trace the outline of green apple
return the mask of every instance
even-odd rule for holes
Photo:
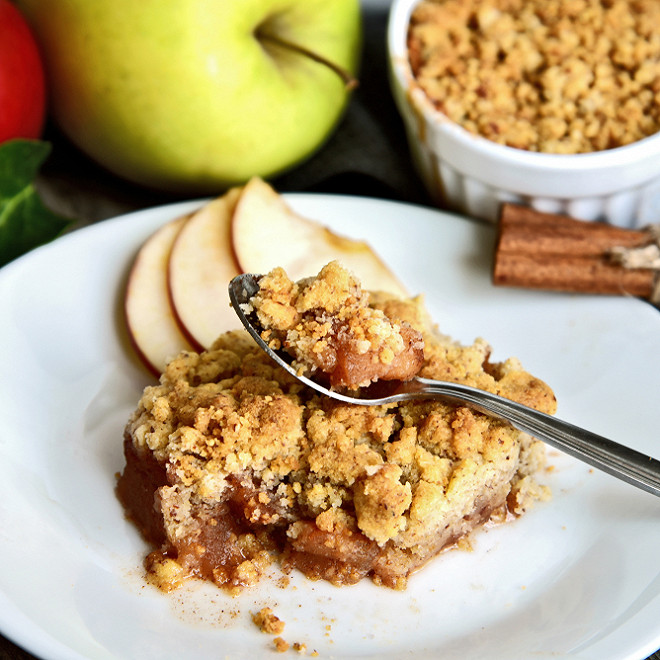
[[[251,176],[271,176],[295,165],[318,149],[339,121],[350,94],[345,77],[354,74],[359,60],[361,37],[360,0],[16,0],[32,24],[43,51],[50,89],[51,112],[66,135],[82,150],[112,172],[145,186],[184,192],[210,192],[249,180]]]

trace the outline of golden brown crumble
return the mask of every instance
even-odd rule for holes
[[[422,0],[412,14],[408,38],[410,62],[417,81],[440,111],[471,132],[502,144],[532,151],[569,154],[598,151],[629,144],[657,132],[660,128],[660,3],[655,0]]]
[[[169,363],[156,386],[147,387],[125,430],[126,466],[117,487],[126,511],[156,548],[145,562],[152,581],[162,588],[174,588],[189,576],[198,576],[230,589],[254,585],[275,558],[286,571],[296,568],[309,577],[326,579],[336,584],[351,584],[366,576],[391,588],[404,588],[408,574],[485,522],[523,513],[535,500],[547,497],[547,489],[534,480],[546,457],[543,445],[506,424],[464,406],[441,401],[419,401],[379,406],[357,406],[334,401],[305,387],[269,359],[243,330],[222,334],[211,349],[202,353],[184,352]],[[481,339],[464,346],[439,333],[430,321],[421,299],[392,299],[383,294],[371,294],[368,304],[399,324],[405,322],[422,335],[425,344],[421,376],[467,383],[553,414],[556,404],[551,388],[525,371],[515,358],[492,364],[489,345]]]
[[[269,634],[281,634],[284,630],[286,624],[275,615],[270,607],[265,607],[257,612],[252,614],[252,619],[255,625],[263,632]]]
[[[290,647],[289,643],[284,640],[284,639],[280,637],[276,637],[273,641],[277,652],[282,653],[287,652]]]
[[[421,333],[407,323],[389,320],[381,310],[369,305],[369,292],[363,291],[357,278],[337,261],[328,264],[315,276],[296,282],[291,281],[283,269],[277,268],[259,279],[259,290],[250,302],[264,331],[261,336],[275,349],[283,348],[295,358],[292,365],[307,376],[319,371],[320,375],[327,374],[332,387],[363,387],[379,379],[406,380],[414,376],[423,364],[423,341]]]

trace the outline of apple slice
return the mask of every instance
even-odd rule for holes
[[[208,349],[222,332],[241,327],[240,321],[229,305],[228,282],[239,273],[231,247],[230,230],[233,211],[242,189],[233,187],[224,195],[213,200],[202,207],[192,216],[178,234],[170,255],[168,269],[168,279],[171,305],[183,333],[197,350]]]
[[[183,350],[192,350],[192,347],[180,330],[173,313],[170,303],[167,280],[167,268],[169,256],[177,235],[188,219],[187,215],[166,224],[150,236],[140,249],[130,271],[125,291],[124,304],[125,316],[130,339],[138,355],[145,365],[154,375],[160,376],[168,360]]]
[[[343,237],[320,224],[297,214],[271,186],[261,179],[253,178],[246,184],[234,211],[231,226],[231,239],[236,262],[242,272],[261,274],[268,272],[274,267],[281,266],[293,281],[315,274],[330,261],[338,260],[360,279],[365,289],[385,291],[396,295],[407,296],[407,292],[398,279],[366,242]]]

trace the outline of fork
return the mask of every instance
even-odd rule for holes
[[[233,278],[228,286],[231,305],[246,329],[262,350],[300,382],[322,394],[345,403],[374,406],[421,399],[441,399],[466,404],[483,413],[509,423],[514,427],[590,465],[641,489],[660,497],[660,462],[652,457],[555,417],[503,397],[463,384],[416,377],[406,381],[378,381],[367,387],[349,393],[332,390],[298,372],[291,364],[292,356],[282,350],[274,350],[262,339],[256,314],[252,313],[249,301],[259,291],[258,275],[246,273]]]

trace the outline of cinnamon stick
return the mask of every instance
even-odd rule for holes
[[[649,299],[653,293],[655,273],[651,268],[629,269],[613,262],[608,254],[616,247],[634,248],[649,244],[649,233],[642,231],[625,229],[601,223],[581,221],[562,215],[543,213],[530,208],[512,204],[503,204],[500,213],[493,271],[493,282],[497,285],[574,292],[630,295]]]

